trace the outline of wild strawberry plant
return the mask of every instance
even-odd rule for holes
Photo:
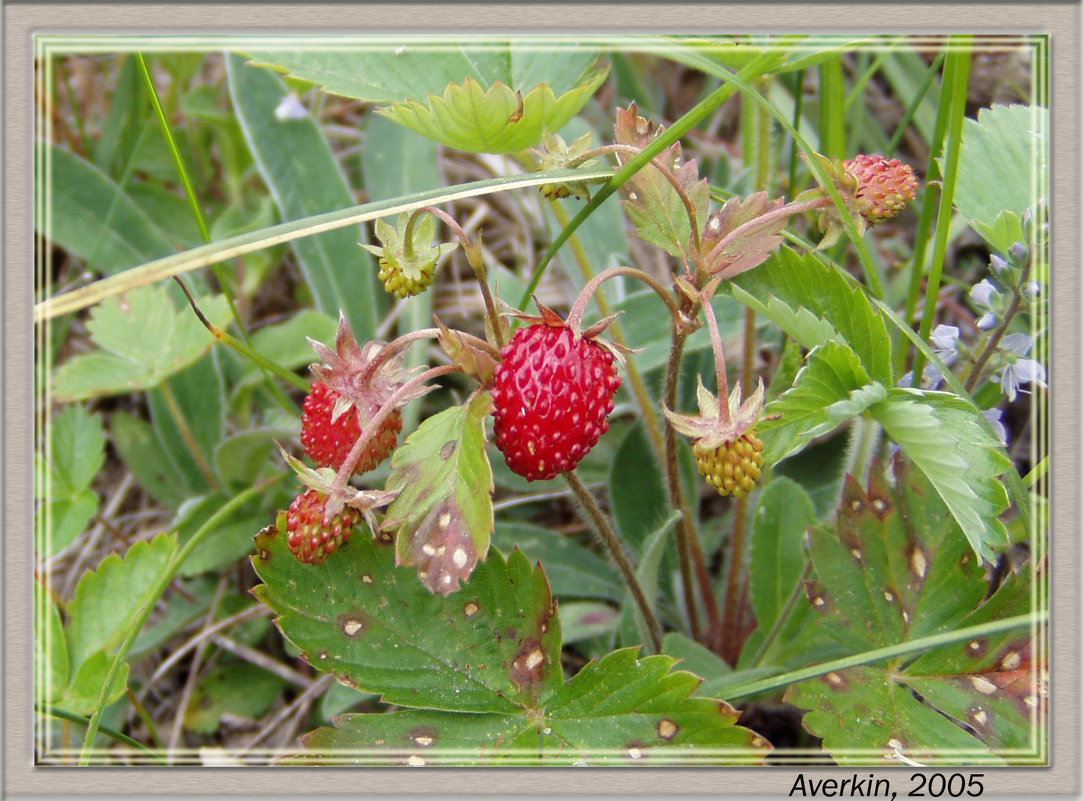
[[[771,46],[734,39],[620,39],[604,50],[518,40],[473,47],[413,43],[321,52],[319,48],[119,59],[100,103],[110,114],[85,120],[71,103],[72,125],[38,140],[38,156],[53,170],[39,231],[54,248],[36,312],[43,329],[34,642],[39,756],[47,764],[218,761],[315,765],[745,765],[792,758],[852,764],[1034,764],[1046,761],[1045,305],[1048,292],[1045,107],[1028,81],[1011,103],[967,100],[977,45],[964,36],[927,48],[892,42],[881,59],[793,36]],[[647,53],[694,92],[667,96],[639,59]],[[860,102],[871,85],[900,112],[895,124]],[[84,61],[69,55],[47,65],[61,75]],[[67,289],[79,270],[98,280]]]

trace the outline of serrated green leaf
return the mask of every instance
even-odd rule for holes
[[[949,393],[893,388],[885,400],[872,407],[869,411],[891,438],[924,473],[961,527],[974,552],[982,559],[990,559],[1009,544],[1007,531],[998,516],[1008,507],[1007,492],[997,477],[1010,468],[1011,463],[1000,444],[987,429],[978,410],[969,403]]]
[[[382,530],[395,532],[395,550],[397,564],[418,566],[418,577],[431,591],[446,595],[455,591],[488,551],[493,524],[492,489],[492,471],[485,452],[484,421],[490,406],[488,393],[480,393],[464,404],[443,411],[427,419],[406,440],[393,455],[391,472],[386,489],[400,492],[388,509]]]
[[[581,84],[557,97],[547,83],[524,89],[513,89],[503,82],[495,82],[486,89],[473,78],[468,78],[461,83],[450,83],[441,94],[429,94],[424,103],[411,99],[379,110],[386,117],[444,145],[469,152],[492,153],[513,153],[535,146],[541,142],[543,132],[560,130],[584,105],[608,76],[608,67],[593,71]]]
[[[623,598],[625,589],[617,571],[595,553],[576,542],[556,532],[533,525],[498,521],[494,533],[493,544],[506,554],[517,548],[532,562],[540,562],[545,570],[553,595],[559,598],[592,598],[619,601]]]
[[[886,388],[870,380],[853,350],[843,343],[827,342],[812,350],[790,389],[768,404],[764,412],[765,418],[756,428],[765,445],[764,458],[766,464],[771,465],[800,451],[813,440],[833,430],[846,421],[865,412],[868,408],[888,396]]]
[[[831,340],[844,342],[857,354],[863,367],[872,380],[889,386],[894,384],[890,355],[890,342],[884,320],[865,296],[860,287],[837,270],[823,263],[813,254],[800,255],[788,248],[781,248],[758,267],[739,276],[729,282],[734,298],[768,317],[808,350]]]
[[[1038,631],[1015,631],[935,648],[906,665],[900,657],[884,665],[839,670],[790,687],[785,700],[810,711],[804,722],[840,764],[882,764],[884,757],[912,759],[922,764],[1003,764],[1005,759],[1033,765],[1041,756],[1038,720],[1044,700],[1044,664],[1032,655],[1039,654]],[[856,652],[1029,612],[1034,602],[1029,580],[1034,566],[1028,565],[985,602],[986,576],[954,520],[926,478],[896,457],[894,487],[881,468],[873,470],[867,492],[849,478],[839,510],[836,534],[814,528],[808,539],[817,579],[808,584],[808,595],[827,629]]]
[[[107,175],[78,156],[55,145],[38,143],[37,158],[49,164],[51,184],[48,188],[46,217],[35,219],[36,230],[73,255],[86,261],[88,268],[111,275],[175,251],[175,245],[150,216]]]
[[[546,708],[544,742],[560,744],[551,761],[566,764],[575,761],[592,765],[726,764],[760,764],[771,746],[752,731],[734,725],[739,714],[727,703],[709,698],[691,697],[701,680],[690,673],[672,670],[676,660],[664,655],[637,657],[636,649],[621,649],[587,665],[569,681]]]
[[[93,308],[87,326],[97,350],[76,356],[60,366],[54,376],[54,398],[59,401],[81,400],[90,397],[150,389],[157,386],[169,376],[194,363],[213,346],[215,340],[190,309],[176,310],[164,287],[157,285],[148,285],[105,300]],[[219,296],[200,299],[199,304],[205,316],[214,324],[224,326],[230,314],[225,297]]]
[[[1044,107],[1023,105],[995,105],[978,111],[977,119],[964,120],[959,166],[954,198],[955,207],[985,236],[991,233],[1001,213],[1007,211],[1019,216],[1028,208],[1034,211],[1039,198],[1034,195],[1041,177],[1046,175],[1048,147],[1047,141],[1049,124],[1048,110]],[[1002,242],[990,242],[1004,253]],[[1008,247],[1017,239],[1007,241]]]
[[[70,683],[57,703],[61,707],[76,714],[85,715],[89,714],[98,706],[98,700],[107,676],[112,660],[104,651],[97,651],[84,660],[75,670]],[[124,695],[130,668],[125,662],[120,667],[111,692],[104,700],[105,705],[112,704]]]
[[[516,551],[506,561],[495,549],[458,593],[445,597],[430,593],[411,570],[395,567],[393,549],[375,544],[360,530],[329,560],[320,566],[300,564],[287,549],[283,515],[278,528],[265,530],[257,538],[253,565],[263,583],[253,591],[277,613],[276,623],[287,638],[301,649],[303,658],[319,670],[332,672],[340,681],[365,692],[378,693],[386,703],[434,710],[509,713],[537,704],[560,686],[559,650],[560,631],[545,575]]]
[[[66,499],[41,502],[36,511],[35,529],[39,534],[36,544],[39,559],[46,559],[70,546],[80,534],[84,532],[98,510],[100,499],[97,494],[89,490],[85,490]]]
[[[823,746],[837,763],[844,766],[883,766],[902,757],[923,765],[1004,765],[1004,760],[992,753],[979,741],[934,709],[916,700],[907,686],[887,680],[883,670],[872,667],[856,667],[795,685],[786,692],[785,701],[808,711],[803,720],[805,727],[823,740]]]
[[[65,407],[53,419],[49,427],[50,447],[49,462],[52,468],[46,497],[55,498],[74,495],[89,487],[104,463],[106,438],[100,415],[90,414],[83,405],[74,404]]]
[[[151,540],[143,540],[133,545],[122,558],[114,553],[106,557],[97,568],[84,574],[77,584],[73,598],[67,609],[66,631],[73,674],[78,674],[81,664],[98,651],[110,651],[118,647],[144,605],[156,600],[149,595],[168,566],[176,549],[176,535],[162,534]]]
[[[700,680],[686,672],[670,672],[675,660],[664,655],[637,659],[634,649],[624,649],[588,665],[564,687],[537,719],[514,715],[433,713],[405,711],[388,714],[346,714],[336,721],[336,729],[320,729],[302,738],[307,753],[284,760],[288,764],[511,766],[735,764],[761,764],[771,746],[753,732],[734,725],[738,713],[724,701],[688,697]]]
[[[488,766],[517,766],[537,764],[537,750],[523,752],[523,745],[516,751],[515,746],[523,740],[537,742],[538,733],[525,716],[514,714],[468,714],[448,712],[404,710],[390,713],[349,713],[336,718],[334,728],[320,728],[301,737],[305,751],[279,760],[281,765],[339,765],[355,767]]]
[[[279,120],[274,112],[288,92],[281,78],[269,70],[248,66],[241,57],[231,53],[227,58],[230,93],[235,110],[251,152],[284,220],[290,220],[352,206],[356,202],[341,168],[315,121],[308,115],[300,119]],[[348,226],[292,241],[291,245],[319,310],[335,318],[344,313],[358,341],[372,340],[386,305],[385,296],[369,257],[358,244],[367,240],[362,226]]]

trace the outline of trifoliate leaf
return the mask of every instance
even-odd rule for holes
[[[377,693],[387,703],[432,710],[508,713],[543,702],[562,682],[559,657],[560,631],[545,574],[516,551],[506,560],[495,550],[458,593],[446,597],[430,593],[409,569],[394,566],[394,550],[357,534],[321,566],[302,564],[288,550],[283,521],[280,528],[268,527],[257,538],[253,564],[262,582],[253,592],[277,613],[276,624],[309,664],[364,692]]]
[[[833,672],[790,687],[784,699],[809,711],[803,722],[835,760],[844,765],[882,765],[898,760],[928,764],[989,764],[1033,760],[1041,745],[1037,726],[1044,689],[1035,628],[939,647],[908,663],[901,656],[883,663]],[[874,465],[867,490],[848,478],[834,530],[811,529],[808,541],[816,578],[807,584],[808,597],[824,628],[855,653],[1029,612],[1033,600],[1029,591],[1033,566],[1027,565],[984,604],[988,586],[983,570],[955,521],[928,481],[899,456],[894,461],[894,485],[882,467]]]
[[[701,680],[689,673],[671,670],[677,660],[668,656],[637,657],[636,649],[623,649],[587,665],[543,706],[513,714],[458,714],[407,710],[385,714],[346,714],[337,719],[335,729],[320,729],[301,739],[307,751],[284,760],[290,764],[445,766],[632,766],[761,764],[771,747],[761,736],[735,724],[738,714],[727,702],[691,696]]]
[[[386,490],[399,493],[389,508],[381,530],[394,533],[396,560],[399,565],[416,565],[420,579],[430,591],[446,595],[457,591],[460,582],[468,579],[479,559],[483,560],[488,552],[493,523],[491,467],[484,451],[484,422],[490,403],[488,394],[480,393],[463,405],[450,408],[425,420],[394,454]]]
[[[60,366],[54,377],[54,398],[60,402],[148,389],[158,386],[164,379],[192,364],[210,349],[215,340],[190,308],[176,309],[163,286],[148,285],[105,300],[91,311],[87,327],[97,348],[92,352],[76,356]],[[225,326],[230,314],[225,296],[200,298],[199,305],[206,318],[219,327]]]

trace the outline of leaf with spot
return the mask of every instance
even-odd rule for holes
[[[381,530],[394,533],[397,564],[417,566],[419,578],[431,592],[447,595],[456,591],[487,553],[493,528],[492,485],[491,467],[484,450],[484,421],[489,409],[489,394],[479,393],[465,404],[445,410],[425,420],[394,454],[386,490],[400,493],[389,508]]]
[[[418,581],[414,571],[395,565],[394,549],[376,543],[359,531],[331,558],[319,566],[302,564],[293,557],[286,544],[285,515],[280,515],[277,527],[269,527],[257,536],[253,565],[262,582],[253,592],[277,614],[276,623],[286,638],[296,645],[309,664],[364,692],[379,694],[386,703],[432,710],[509,713],[535,705],[560,687],[560,634],[550,590],[543,571],[516,550],[505,560],[495,549],[459,593],[449,596],[434,595]]]
[[[661,248],[675,257],[681,257],[688,249],[693,224],[699,229],[708,207],[709,191],[706,179],[700,178],[696,161],[684,159],[680,143],[676,141],[626,181],[621,188],[624,198],[622,203],[639,236],[644,240]],[[664,130],[639,115],[634,102],[626,109],[617,109],[613,135],[617,144],[644,149]],[[691,205],[695,221],[690,220],[689,212],[673,184],[654,162],[658,162],[667,169]],[[631,160],[632,155],[618,152],[618,160],[622,165]]]
[[[813,527],[807,541],[816,577],[807,583],[808,597],[821,625],[854,654],[927,636],[1030,612],[1034,599],[1030,590],[1033,565],[1026,565],[985,602],[989,582],[952,515],[924,476],[899,456],[894,460],[894,484],[880,465],[873,468],[867,490],[848,476],[834,531]],[[1039,721],[1044,682],[1037,659],[1037,630],[1017,632],[936,648],[916,658],[897,657],[885,663],[836,671],[790,687],[784,700],[809,711],[803,723],[841,765],[884,764],[884,759],[909,759],[924,764],[999,764],[1040,760]]]
[[[335,719],[335,727],[320,729],[301,738],[306,751],[284,760],[290,764],[332,764],[357,766],[426,765],[461,766],[592,766],[761,764],[771,746],[756,733],[735,725],[739,713],[726,702],[692,695],[701,681],[691,673],[671,670],[677,660],[666,655],[639,657],[635,648],[616,650],[598,662],[589,663],[544,704],[527,714],[480,714],[430,713],[412,710],[380,714],[347,714]]]

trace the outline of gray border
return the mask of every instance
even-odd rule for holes
[[[360,794],[487,795],[672,795],[786,796],[797,769],[724,769],[618,770],[531,769],[327,770],[220,769],[211,777],[206,769],[89,769],[80,772],[32,767],[31,686],[27,657],[32,639],[30,603],[32,503],[31,498],[33,241],[32,236],[31,65],[33,32],[221,33],[230,31],[312,33],[343,30],[344,19],[355,30],[379,31],[698,32],[771,31],[851,33],[892,32],[1051,33],[1053,266],[1057,276],[1051,314],[1055,335],[1050,366],[1051,402],[1052,485],[1058,494],[1052,508],[1051,559],[1053,570],[1050,603],[1053,623],[1051,768],[985,770],[988,795],[1079,795],[1080,712],[1079,635],[1079,473],[1072,445],[1078,446],[1080,270],[1079,145],[1080,6],[1075,3],[908,3],[798,4],[781,2],[764,5],[694,4],[293,5],[231,4],[6,4],[3,9],[4,77],[4,283],[3,320],[5,371],[3,428],[4,616],[3,797],[126,795],[285,795],[335,797]],[[876,770],[890,777],[897,790],[905,794],[911,769]],[[848,777],[853,771],[816,770],[816,777]]]

